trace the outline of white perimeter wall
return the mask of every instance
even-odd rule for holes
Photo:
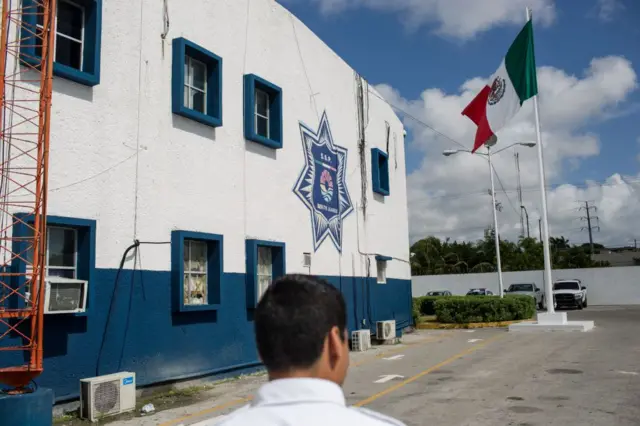
[[[587,286],[589,304],[596,305],[613,305],[640,304],[640,267],[613,267],[609,268],[569,269],[552,271],[553,280],[575,278],[579,279]],[[418,276],[412,277],[412,289],[413,297],[423,296],[429,291],[441,289],[447,289],[456,295],[464,295],[472,287],[487,288],[498,294],[498,280],[496,272],[477,274]],[[543,271],[526,271],[522,272],[503,272],[503,277],[505,288],[514,283],[536,283],[538,287],[543,288]]]
[[[355,82],[353,70],[305,26],[273,0],[252,0],[248,18],[246,0],[193,0],[169,3],[170,30],[163,44],[163,2],[152,0],[132,3],[128,0],[103,1],[101,84],[92,88],[55,77],[51,131],[49,214],[97,220],[97,268],[116,268],[124,249],[132,243],[135,234],[140,241],[168,241],[172,229],[224,234],[224,272],[245,272],[245,238],[256,238],[286,242],[288,272],[302,272],[302,252],[314,252],[309,211],[291,191],[304,165],[299,120],[316,130],[323,110],[327,112],[335,144],[348,148],[347,184],[354,207],[360,204],[361,186],[357,141]],[[358,255],[358,250],[408,260],[409,250],[403,126],[390,107],[374,96],[370,96],[366,151],[369,207],[366,222],[354,212],[345,219],[342,257],[328,238],[314,255],[311,273],[326,275],[365,275],[363,256]],[[171,114],[171,86],[172,38],[184,37],[223,57],[223,128],[211,128]],[[276,151],[243,139],[243,74],[254,73],[283,88],[284,116],[284,148]],[[370,149],[376,147],[386,150],[385,120],[391,126],[390,179],[391,196],[381,201],[372,195]],[[170,246],[144,246],[141,250],[143,269],[170,270]],[[388,277],[410,279],[409,264],[394,260],[388,264]],[[359,244],[355,228],[361,223]],[[370,273],[375,276],[375,262]]]

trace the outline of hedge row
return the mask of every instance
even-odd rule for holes
[[[436,315],[436,321],[443,323],[459,323],[464,324],[468,323],[510,321],[528,319],[532,318],[536,312],[535,299],[529,296],[509,295],[502,299],[496,296],[426,296],[413,299],[413,315],[415,321],[421,315]]]

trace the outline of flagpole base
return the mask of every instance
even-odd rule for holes
[[[554,331],[573,331],[586,332],[591,330],[595,327],[595,323],[592,321],[568,321],[566,312],[560,312],[548,313],[544,312],[538,314],[536,322],[512,324],[508,328],[510,332],[531,332]]]
[[[565,325],[568,321],[566,312],[555,312],[551,313],[545,312],[541,312],[537,314],[537,321],[539,324],[558,325]]]

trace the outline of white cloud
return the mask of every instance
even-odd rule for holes
[[[398,15],[409,28],[414,29],[427,25],[434,25],[437,33],[442,35],[459,39],[469,39],[480,33],[497,26],[510,25],[523,25],[525,20],[525,6],[532,8],[536,21],[545,25],[552,23],[556,17],[555,0],[491,0],[490,2],[474,0],[279,0],[285,3],[301,2],[305,1],[316,3],[323,14],[332,14],[361,7]]]
[[[598,18],[603,21],[608,22],[612,20],[617,11],[624,9],[624,5],[618,0],[598,0],[597,3]]]
[[[586,123],[612,116],[616,109],[625,107],[626,98],[637,88],[637,76],[628,60],[621,57],[612,56],[594,59],[581,76],[574,76],[553,67],[538,68],[541,120],[547,182],[560,182],[566,179],[568,170],[578,168],[584,159],[596,156],[600,153],[600,136],[583,130]],[[410,147],[423,155],[420,167],[408,176],[411,241],[429,235],[462,239],[480,239],[484,228],[492,223],[491,202],[489,192],[488,163],[481,157],[463,153],[444,158],[441,151],[457,147],[454,143],[409,119],[404,122],[413,131]],[[597,236],[600,241],[623,244],[640,212],[640,173],[634,176],[613,175],[605,182],[585,182],[581,184],[556,186],[548,192],[550,225],[553,235],[563,234],[572,241],[585,242],[586,234],[580,234],[581,221],[578,209],[580,200],[594,201],[599,210],[601,233]],[[375,87],[388,101],[468,147],[472,144],[476,126],[460,113],[485,82],[486,78],[474,78],[463,83],[457,93],[448,93],[436,88],[425,89],[418,99],[408,100],[387,84]],[[519,205],[515,191],[517,179],[513,154],[511,149],[494,156],[494,166],[509,195],[509,199],[502,193],[500,184],[496,181],[498,197],[504,208],[499,215],[501,232],[506,238],[515,239],[519,233]],[[518,147],[524,203],[529,213],[532,235],[537,235],[540,198],[536,149]],[[508,127],[499,132],[498,150],[514,142],[535,140],[532,102],[528,101]]]

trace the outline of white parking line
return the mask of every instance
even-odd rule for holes
[[[640,375],[640,373],[636,372],[624,371],[617,371],[617,373],[625,375],[631,375],[636,376]]]
[[[474,343],[484,340],[482,339],[470,339],[469,338],[468,343]]]
[[[397,355],[385,358],[382,359],[389,360],[398,360],[404,358],[405,355],[403,354],[399,354]]]
[[[399,378],[401,379],[405,377],[404,376],[398,375],[383,375],[377,380],[373,382],[376,383],[385,383],[394,379]]]

